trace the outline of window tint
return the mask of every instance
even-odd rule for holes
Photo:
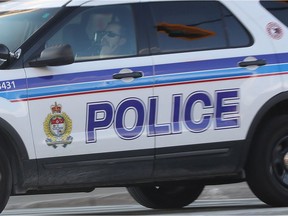
[[[136,42],[133,19],[132,10],[129,5],[120,5],[116,6],[105,6],[89,8],[78,14],[54,34],[46,43],[46,47],[49,47],[61,44],[71,44],[74,53],[76,61],[97,59],[104,58],[111,58],[136,55]]]
[[[265,1],[262,0],[261,3],[265,8],[277,18],[281,21],[287,26],[288,26],[288,2],[286,1],[277,0],[273,1],[269,1],[265,0]]]
[[[247,46],[252,44],[252,37],[237,19],[234,15],[223,6],[222,9],[223,16],[223,20],[227,36],[228,42],[228,47],[240,47]]]
[[[248,46],[251,43],[249,34],[247,32],[235,17],[219,3],[215,1],[185,1],[180,2],[165,2],[151,3],[150,8],[154,23],[153,30],[157,37],[158,49],[159,47],[161,53],[177,52],[184,51],[201,50],[218,49],[222,48]]]

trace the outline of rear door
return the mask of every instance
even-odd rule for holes
[[[85,183],[101,182],[106,184],[133,179],[144,179],[151,175],[154,156],[154,137],[148,137],[145,129],[147,98],[152,95],[153,79],[153,73],[151,57],[146,57],[139,51],[144,49],[146,41],[144,37],[140,38],[141,43],[137,43],[138,27],[134,14],[136,5],[126,4],[119,4],[99,5],[99,1],[92,1],[76,9],[68,8],[70,12],[64,20],[51,29],[33,50],[30,59],[38,57],[44,48],[49,48],[65,44],[71,45],[75,55],[75,63],[69,65],[41,67],[31,67],[27,64],[25,68],[28,80],[28,87],[29,103],[36,153],[41,169],[41,185]],[[119,47],[115,47],[117,40]],[[125,3],[123,0],[118,3]]]
[[[263,33],[244,11],[240,11],[234,1],[205,1],[163,1],[146,3],[151,16],[149,31],[155,69],[155,84],[154,97],[149,99],[150,114],[148,136],[156,136],[156,177],[164,178],[170,175],[183,176],[198,175],[212,175],[216,173],[234,172],[240,162],[242,146],[251,123],[259,108],[271,97],[281,90],[281,80],[279,76],[271,76],[277,72],[277,67],[268,67],[276,63],[273,46],[267,38],[263,37]],[[255,2],[249,1],[249,6],[252,10],[260,6]]]

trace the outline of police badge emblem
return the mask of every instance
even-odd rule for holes
[[[47,137],[46,140],[45,140],[48,146],[52,146],[57,149],[57,145],[61,145],[64,147],[68,146],[67,145],[72,143],[73,137],[70,136],[72,129],[72,121],[68,115],[64,112],[62,112],[62,108],[61,104],[57,104],[57,102],[55,102],[55,104],[51,106],[51,113],[47,115],[43,125],[44,125],[44,131]]]

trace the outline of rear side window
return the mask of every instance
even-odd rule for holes
[[[159,2],[150,4],[150,10],[152,14],[153,22],[153,32],[156,36],[151,39],[156,38],[157,49],[153,49],[158,51],[156,52],[165,53],[199,50],[206,50],[248,46],[252,43],[250,35],[246,30],[230,11],[228,11],[221,3],[214,1],[178,1],[176,2]]]
[[[269,1],[265,0],[261,0],[261,4],[272,14],[278,19],[282,22],[287,26],[288,26],[288,2],[286,1],[281,0]]]

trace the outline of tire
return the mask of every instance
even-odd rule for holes
[[[271,206],[288,206],[288,115],[282,115],[273,118],[266,123],[258,135],[255,142],[252,147],[247,164],[246,171],[247,183],[255,195],[262,201]]]
[[[10,196],[12,187],[12,174],[11,170],[10,163],[6,155],[2,150],[0,147],[0,213],[2,212],[6,205]]]
[[[127,189],[131,196],[140,204],[146,207],[154,209],[176,209],[181,208],[188,205],[197,199],[205,187],[202,185],[196,185],[192,183],[191,184],[183,183],[172,182],[170,183],[159,184],[157,185],[153,184],[149,184],[138,186],[128,187]]]

